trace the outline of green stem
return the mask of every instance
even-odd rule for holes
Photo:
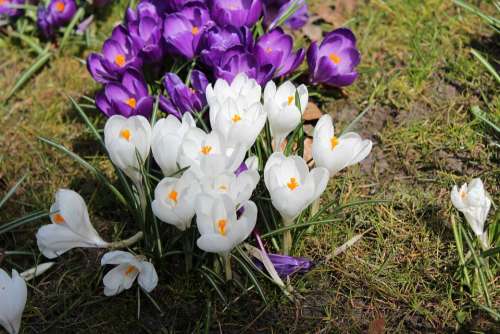
[[[282,251],[284,255],[289,255],[289,254],[291,250],[292,242],[292,238],[291,229],[286,229],[288,230],[283,231],[283,247]],[[291,226],[293,223],[293,219],[291,219],[283,218],[283,225],[286,227]]]
[[[144,234],[141,230],[140,232],[138,232],[133,236],[127,239],[110,243],[109,244],[108,248],[117,249],[126,248],[136,243],[143,238]]]
[[[225,274],[226,282],[228,282],[232,280],[232,274],[231,263],[230,258],[231,260],[231,255],[229,254],[225,254],[223,255],[225,267]]]

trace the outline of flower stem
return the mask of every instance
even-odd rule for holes
[[[141,230],[140,232],[138,232],[133,236],[127,239],[110,243],[109,242],[108,248],[116,249],[125,248],[130,246],[136,243],[143,238],[144,234]]]
[[[225,274],[226,282],[232,280],[232,274],[231,263],[230,258],[231,260],[231,255],[229,254],[223,256],[224,258],[225,270]]]
[[[315,216],[319,211],[320,205],[320,197],[318,197],[312,204],[311,206],[310,213],[309,217],[311,218]],[[312,225],[308,227],[306,231],[307,234],[311,234],[314,230],[315,225]]]
[[[292,236],[291,231],[290,229],[283,231],[283,247],[282,251],[284,255],[289,255],[290,251],[291,251],[292,241]],[[291,226],[293,223],[293,219],[291,219],[283,218],[283,225],[286,227]]]
[[[190,272],[192,268],[192,252],[190,236],[189,230],[188,230],[184,232],[184,238],[183,242],[185,259],[185,265],[186,273]]]

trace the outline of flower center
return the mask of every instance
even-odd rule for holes
[[[201,151],[202,154],[207,155],[211,152],[212,148],[210,145],[204,145],[206,146],[202,146]]]
[[[227,220],[223,219],[221,219],[217,221],[217,226],[218,230],[221,235],[225,236],[227,232],[226,227],[227,229]]]
[[[65,4],[61,1],[59,1],[55,3],[55,9],[59,12],[63,12],[65,8]]]
[[[193,28],[191,30],[192,35],[197,35],[199,32],[199,28],[197,26],[193,26]]]
[[[129,265],[126,270],[124,274],[126,275],[124,276],[128,276],[136,272],[137,270],[134,266],[130,265]]]
[[[462,199],[466,199],[464,198],[468,195],[467,194],[465,191],[461,190],[459,194]]]
[[[175,190],[173,190],[169,193],[168,197],[170,200],[176,203],[177,203],[178,199],[177,200],[178,194]]]
[[[270,53],[274,50],[270,47],[267,47],[265,50],[266,53]]]
[[[335,136],[334,136],[330,139],[331,149],[333,150],[339,143],[339,139]]]
[[[218,187],[221,192],[226,192],[228,191],[228,187],[225,185],[221,185]]]
[[[288,188],[293,191],[294,190],[299,186],[299,184],[296,179],[295,177],[291,177],[289,182],[287,184]]]
[[[125,66],[126,60],[125,56],[123,54],[119,54],[115,56],[115,64],[120,67],[121,67]]]
[[[133,109],[136,107],[137,102],[135,98],[132,97],[128,99],[125,102],[127,105]]]
[[[7,1],[8,0],[0,0],[0,5],[4,5]]]
[[[288,100],[287,102],[289,107],[294,101],[295,97],[291,95],[289,97],[288,95]]]
[[[128,141],[130,141],[131,137],[131,133],[129,129],[124,129],[120,131],[120,137]]]
[[[239,114],[234,114],[231,119],[232,119],[233,123],[236,123],[241,120],[241,116],[237,115]]]
[[[338,55],[333,52],[329,54],[329,58],[333,63],[337,65],[338,64],[340,63],[341,59]]]
[[[59,224],[61,224],[65,222],[65,220],[63,216],[60,214],[58,213],[53,216],[54,223]]]

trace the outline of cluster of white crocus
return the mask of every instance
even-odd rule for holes
[[[457,209],[463,213],[467,222],[480,241],[483,248],[488,250],[489,246],[489,242],[487,232],[485,228],[485,224],[491,205],[491,201],[484,187],[483,182],[478,178],[474,178],[469,184],[465,183],[459,189],[456,185],[452,188],[451,195],[451,200],[456,209]]]

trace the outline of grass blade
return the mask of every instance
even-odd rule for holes
[[[491,127],[498,133],[500,133],[500,127],[495,124],[487,118],[486,114],[477,106],[473,106],[471,109],[471,112],[478,118],[482,121],[489,125]]]
[[[32,213],[0,226],[0,235],[20,227],[38,220],[44,218],[48,218],[49,216],[48,212],[42,211],[39,211]]]
[[[68,40],[71,33],[73,32],[74,28],[78,22],[83,16],[85,13],[84,7],[83,9],[82,7],[78,9],[78,10],[67,27],[66,26],[65,31],[62,39],[60,45],[59,50],[62,51]]]
[[[253,283],[262,299],[265,304],[267,304],[267,300],[265,296],[264,292],[257,279],[248,266],[238,257],[233,254],[231,256],[238,262]]]
[[[6,97],[4,101],[8,101],[24,84],[28,82],[31,77],[51,59],[52,53],[46,52],[39,57],[32,66],[25,71],[17,81]]]
[[[102,146],[105,149],[105,145],[103,140],[97,129],[94,126],[86,114],[80,106],[72,97],[68,95],[68,97],[73,105],[92,133]]]
[[[27,176],[28,175],[24,175],[21,179],[17,181],[15,185],[10,189],[0,201],[0,208],[2,207],[15,192],[20,185],[25,179]]]
[[[495,69],[488,61],[488,60],[481,55],[477,50],[473,49],[471,49],[471,53],[478,59],[493,76],[497,81],[499,84],[500,82],[500,76]]]

